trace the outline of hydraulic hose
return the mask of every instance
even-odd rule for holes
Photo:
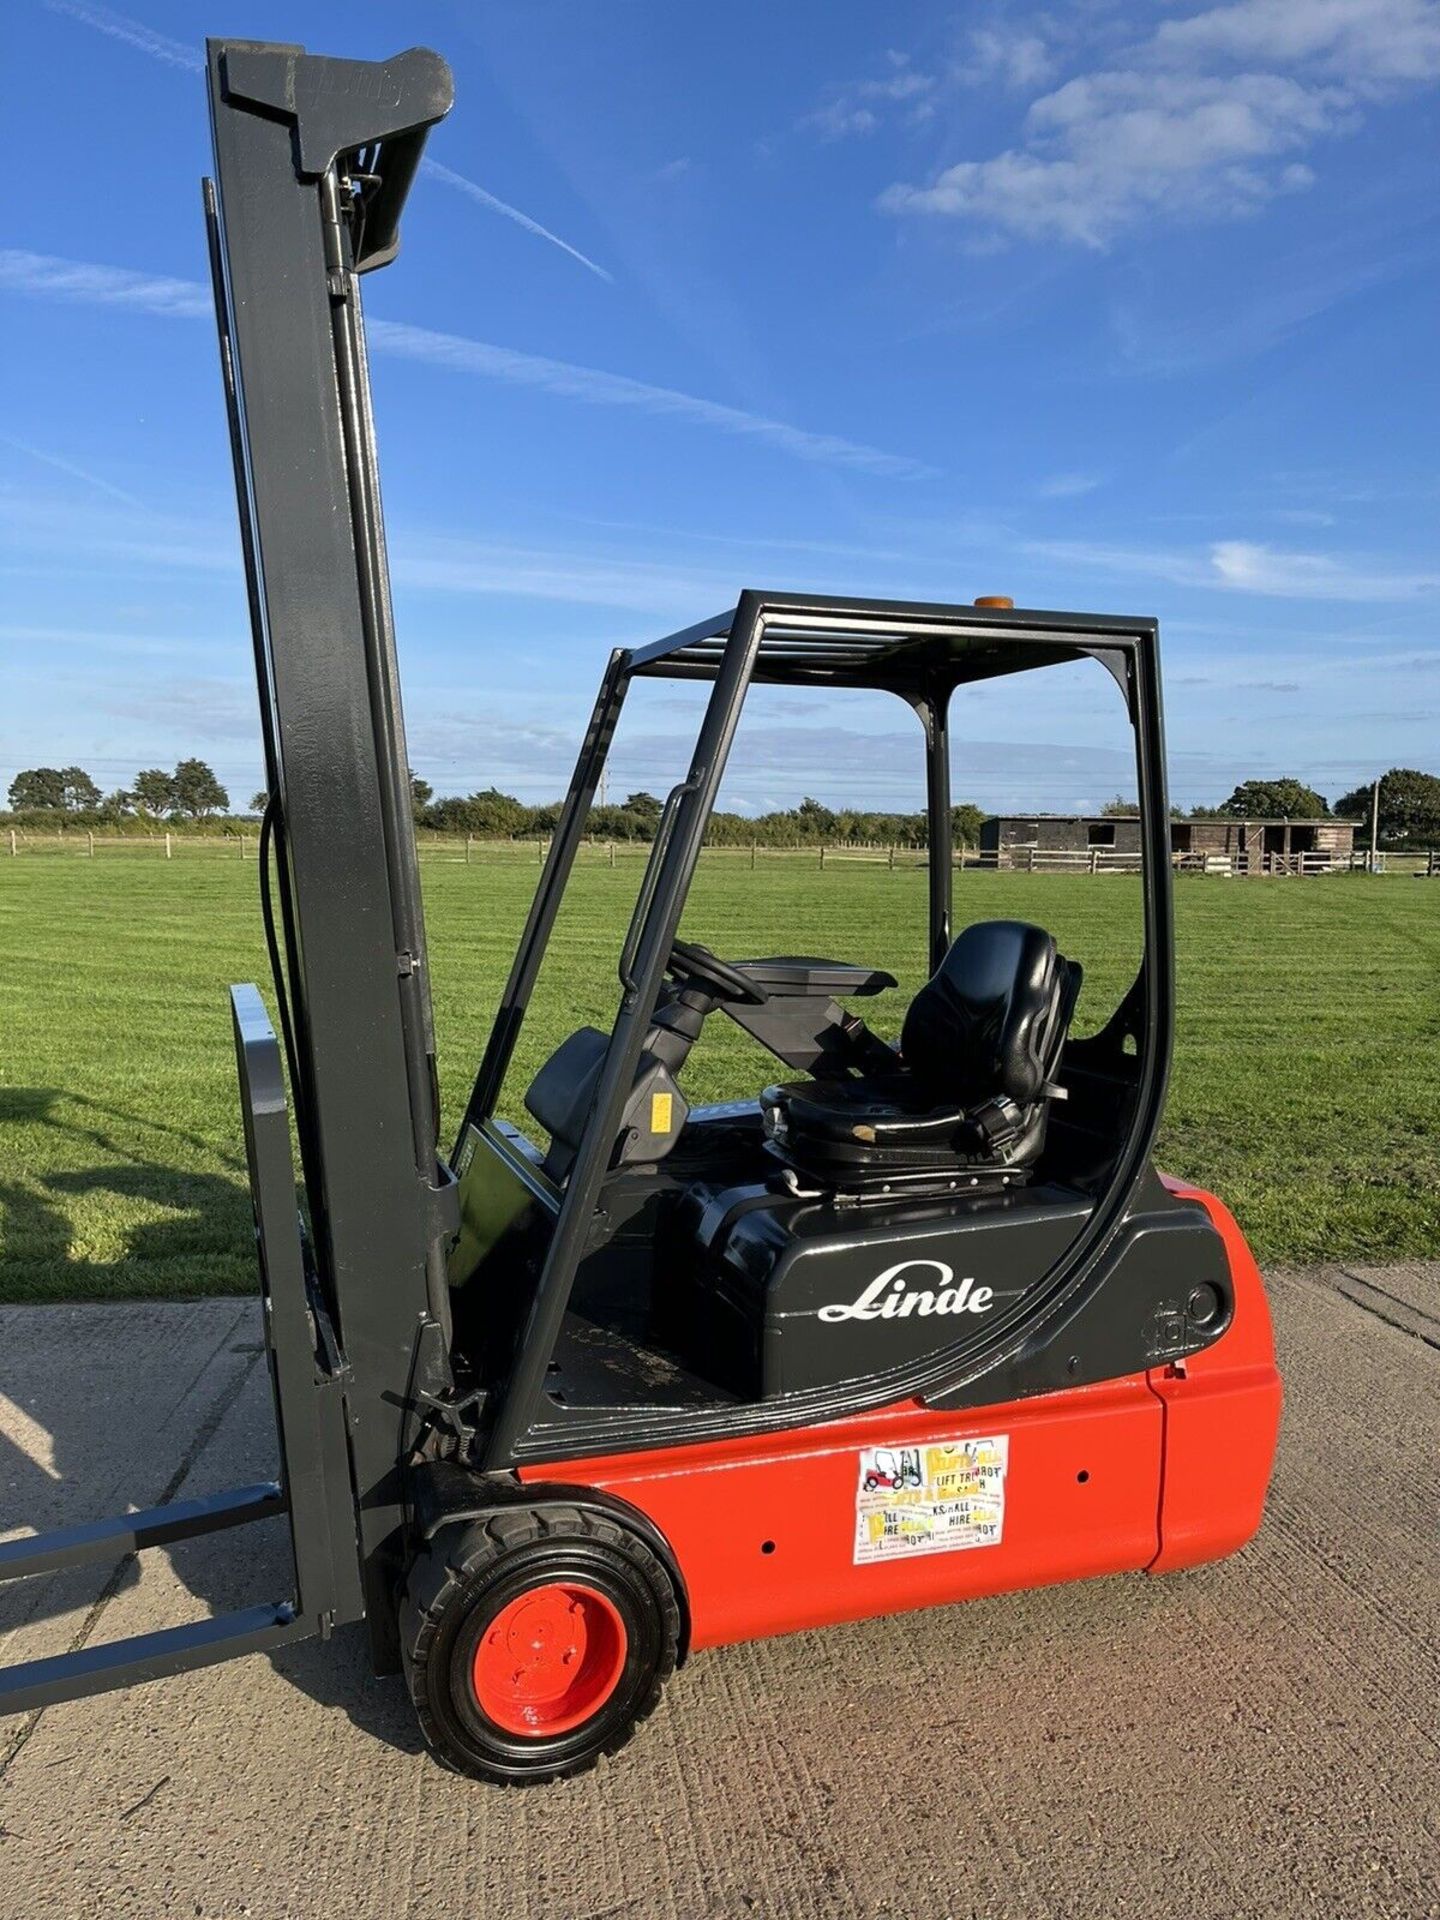
[[[309,1140],[308,1104],[300,1072],[292,1013],[289,978],[276,925],[272,892],[272,866],[275,838],[284,836],[277,794],[268,796],[260,827],[258,858],[261,912],[266,944],[278,1009],[292,1101],[308,1186]],[[282,900],[282,912],[286,917],[287,949],[289,945],[288,913]]]

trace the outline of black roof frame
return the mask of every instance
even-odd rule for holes
[[[1067,614],[848,597],[771,593],[763,596],[767,620],[752,678],[756,684],[865,686],[913,697],[928,695],[938,679],[952,686],[1045,664],[1034,650],[1054,646],[1056,660],[1076,657],[1075,636],[1101,638],[1102,629],[1128,633],[1144,622]],[[631,672],[674,678],[713,678],[739,612],[736,607],[632,652]]]
[[[806,1423],[877,1405],[906,1393],[951,1390],[1004,1364],[1038,1317],[1075,1286],[1120,1226],[1131,1194],[1145,1172],[1163,1106],[1173,1026],[1173,930],[1157,623],[1152,618],[746,591],[731,610],[610,660],[467,1111],[466,1125],[481,1125],[493,1112],[579,846],[626,692],[635,677],[702,678],[713,684],[687,774],[667,796],[621,955],[621,1000],[590,1118],[569,1176],[516,1358],[489,1427],[484,1464],[500,1469],[523,1461]],[[543,1390],[618,1130],[745,699],[752,684],[850,686],[893,691],[918,711],[925,733],[931,848],[950,846],[948,708],[955,686],[1089,656],[1108,668],[1124,694],[1135,737],[1142,826],[1145,947],[1136,999],[1141,1019],[1138,1099],[1109,1189],[1045,1285],[988,1328],[984,1343],[938,1353],[923,1368],[886,1372],[774,1403],[711,1410],[550,1411]],[[952,862],[930,858],[930,950],[933,965],[949,946]]]

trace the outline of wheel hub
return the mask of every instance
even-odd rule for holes
[[[477,1703],[488,1718],[507,1731],[518,1734],[551,1735],[574,1729],[602,1708],[618,1685],[625,1663],[627,1637],[624,1622],[613,1601],[596,1589],[576,1582],[553,1582],[528,1590],[501,1608],[484,1628],[474,1654],[472,1678]]]

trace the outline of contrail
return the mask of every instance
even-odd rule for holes
[[[618,374],[397,322],[378,320],[368,323],[368,334],[376,351],[450,370],[540,389],[596,405],[632,407],[653,415],[685,418],[729,433],[764,440],[801,459],[892,478],[935,477],[936,470],[907,456],[893,454],[833,435],[817,433],[720,403]]]
[[[112,9],[86,0],[43,0],[46,7],[172,67],[194,72],[204,71],[205,62],[200,52]],[[471,198],[478,204],[513,221],[528,232],[552,244],[608,284],[613,284],[613,274],[530,216],[459,173],[432,159],[422,161],[423,172]]]
[[[432,159],[422,160],[421,171],[467,195],[481,205],[510,219],[530,233],[551,243],[605,282],[613,284],[613,275],[589,257],[520,210],[499,198],[466,177]]]
[[[89,4],[89,0],[43,0],[49,10],[71,17],[94,30],[126,44],[152,58],[181,69],[196,72],[204,71],[204,58],[196,48],[177,41],[104,6]]]
[[[130,507],[143,508],[144,503],[135,496],[100,476],[62,457],[31,445],[7,434],[0,434],[0,443],[19,453],[53,468],[119,500]]]
[[[652,415],[684,419],[733,435],[755,438],[805,461],[896,479],[935,478],[938,470],[920,461],[833,435],[816,432],[678,390],[658,386],[628,376],[398,322],[374,319],[366,327],[374,351],[455,372],[542,390],[595,405],[632,408]],[[0,289],[87,305],[120,307],[168,318],[208,318],[212,312],[210,291],[199,283],[17,250],[0,249]]]

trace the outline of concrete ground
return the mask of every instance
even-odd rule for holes
[[[401,1683],[368,1681],[358,1633],[0,1724],[0,1914],[364,1919],[597,1920],[763,1916],[1181,1916],[1440,1916],[1440,1565],[1434,1540],[1440,1437],[1440,1266],[1277,1275],[1272,1287],[1288,1402],[1275,1488],[1260,1538],[1231,1562],[1166,1579],[1111,1579],[698,1655],[632,1747],[589,1777],[540,1792],[501,1793],[446,1776],[422,1754]],[[274,1463],[255,1303],[0,1309],[0,1522],[45,1526],[267,1476]],[[225,1534],[110,1571],[0,1594],[3,1659],[29,1657],[273,1595],[285,1582],[281,1539]]]

